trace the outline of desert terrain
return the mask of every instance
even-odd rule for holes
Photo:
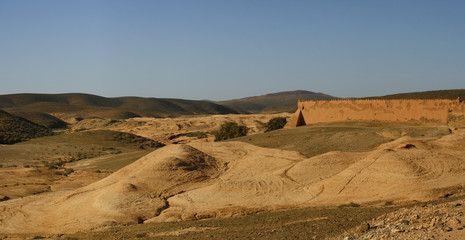
[[[360,211],[372,218],[410,204],[462,196],[465,179],[465,129],[442,126],[414,124],[358,123],[322,124],[263,133],[266,121],[277,116],[289,116],[289,114],[259,114],[255,115],[226,115],[183,117],[169,119],[137,118],[123,120],[95,119],[84,120],[73,124],[68,132],[55,136],[48,136],[12,145],[1,145],[3,161],[7,163],[0,171],[2,182],[1,195],[9,199],[0,203],[0,224],[2,233],[9,237],[40,236],[55,238],[61,234],[88,233],[85,238],[98,238],[116,229],[130,230],[132,226],[174,223],[190,223],[194,220],[209,219],[221,222],[231,218],[235,220],[249,214],[263,218],[262,213],[276,214],[292,211],[316,211],[331,212]],[[250,135],[224,142],[214,142],[210,132],[225,121],[235,121],[250,127]],[[87,133],[96,136],[103,131],[125,132],[146,138],[135,146],[125,146],[122,140],[112,142],[112,149],[104,138],[88,145],[89,140],[77,140]],[[66,141],[74,141],[73,146],[81,146],[74,154],[81,153],[82,159],[63,163],[75,171],[64,177],[61,169],[49,169],[38,165],[44,159],[66,158],[75,155],[66,147]],[[181,237],[209,232],[213,235],[220,228],[192,226],[173,231],[137,233],[145,237]],[[328,221],[328,215],[318,217],[284,222],[290,226]],[[14,162],[28,163],[27,168],[8,166]],[[165,147],[156,146],[152,143],[147,145],[147,141],[165,143]],[[23,149],[34,149],[33,145],[40,145],[34,152]],[[365,218],[358,223],[370,220]]]
[[[416,238],[461,239],[465,222],[463,215],[465,172],[465,127],[419,123],[353,122],[318,124],[265,132],[267,121],[277,117],[291,118],[291,113],[270,114],[242,114],[182,116],[167,118],[137,117],[125,119],[93,118],[78,119],[60,114],[54,115],[67,123],[65,128],[54,129],[54,133],[0,146],[0,237],[7,239],[203,239],[207,238],[222,239],[412,239]],[[249,127],[247,136],[216,142],[212,132],[230,120]]]
[[[209,240],[295,240],[465,240],[465,1],[338,1],[156,0],[80,0],[74,1],[0,0],[0,240]]]

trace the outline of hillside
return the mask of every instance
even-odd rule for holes
[[[372,204],[396,204],[404,202],[427,201],[446,197],[464,190],[460,186],[465,179],[464,128],[451,133],[444,127],[426,127],[417,128],[413,126],[389,127],[381,125],[372,126],[347,124],[339,125],[339,131],[334,130],[335,125],[306,127],[289,130],[284,129],[262,135],[299,135],[304,133],[308,139],[328,136],[321,141],[331,142],[328,146],[337,151],[304,155],[291,149],[263,148],[244,142],[193,142],[186,144],[172,144],[156,150],[100,180],[88,185],[68,190],[39,194],[1,203],[0,226],[1,233],[69,233],[130,225],[212,218],[222,218],[256,212],[313,206],[356,206]],[[364,146],[369,139],[379,139],[378,144]],[[255,139],[251,136],[244,141],[254,143]],[[357,140],[370,138],[360,144]],[[285,142],[296,140],[281,138]],[[299,144],[310,148],[312,144]],[[80,172],[76,164],[73,169]],[[352,152],[357,145],[361,147]],[[341,145],[346,148],[337,148]]]
[[[230,108],[234,109],[240,113],[281,112],[294,112],[297,108],[297,103],[298,99],[307,100],[323,100],[336,99],[338,98],[322,93],[317,93],[309,91],[299,90],[291,91],[281,92],[263,95],[232,100],[226,101],[217,102],[217,103]]]
[[[68,117],[79,117],[84,118],[95,117],[116,118],[118,119],[138,116],[151,117],[162,117],[186,115],[213,114],[229,114],[237,112],[225,106],[223,106],[207,101],[199,101],[176,99],[148,98],[136,97],[125,97],[109,98],[87,94],[72,93],[68,94],[20,94],[0,95],[0,108],[4,109],[11,112],[38,112],[58,114],[64,114]]]
[[[31,139],[32,138],[46,136],[53,134],[50,130],[43,126],[41,126],[28,120],[22,118],[8,113],[4,111],[0,110],[0,144],[11,144]]]
[[[430,91],[418,92],[402,93],[389,95],[372,97],[367,97],[370,99],[374,98],[381,99],[449,99],[454,100],[460,97],[462,100],[465,99],[465,89],[456,89],[454,90],[442,90]]]
[[[52,129],[60,129],[67,128],[68,124],[62,120],[58,118],[48,114],[39,112],[13,112],[14,115],[21,117],[30,121],[46,127]]]

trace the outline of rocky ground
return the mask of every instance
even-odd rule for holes
[[[421,204],[413,207],[403,208],[380,216],[375,219],[371,220],[360,225],[348,232],[334,239],[342,239],[346,240],[353,239],[465,239],[465,200],[461,199],[450,202],[436,204],[432,203],[426,204]]]

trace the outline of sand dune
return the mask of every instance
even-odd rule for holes
[[[274,209],[307,206],[336,205],[352,202],[358,203],[393,200],[400,201],[433,199],[462,187],[465,182],[465,131],[461,130],[437,140],[417,139],[405,136],[391,142],[383,144],[373,151],[362,153],[331,152],[310,158],[305,157],[297,152],[257,147],[246,143],[238,142],[213,143],[209,142],[195,142],[184,145],[171,145],[157,150],[102,180],[76,190],[51,193],[11,200],[0,203],[0,232],[8,233],[21,232],[70,232],[120,224],[171,221],[231,216],[244,213],[249,209]]]

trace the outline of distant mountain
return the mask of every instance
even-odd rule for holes
[[[244,98],[226,101],[217,102],[217,103],[229,108],[231,108],[241,113],[249,113],[272,112],[293,112],[297,110],[297,103],[298,99],[307,100],[322,100],[339,99],[336,97],[332,96],[322,93],[317,93],[309,91],[298,90],[296,91],[290,91],[274,93],[258,96]]]
[[[141,116],[148,117],[164,117],[186,115],[211,114],[226,114],[237,113],[236,111],[224,106],[208,101],[198,101],[178,99],[149,98],[135,97],[126,97],[108,98],[89,94],[71,93],[69,94],[20,94],[0,95],[0,108],[12,112],[31,112],[54,113],[63,113],[68,116],[72,116],[85,118],[94,117],[117,118],[117,119]]]
[[[431,91],[417,92],[403,93],[381,96],[373,97],[369,97],[367,98],[390,99],[449,99],[454,100],[458,98],[459,97],[463,100],[465,100],[465,89],[456,89],[454,90],[441,90]]]
[[[52,135],[52,131],[46,127],[42,126],[20,117],[11,114],[0,109],[0,144],[11,144],[31,139],[32,138],[45,136]]]

